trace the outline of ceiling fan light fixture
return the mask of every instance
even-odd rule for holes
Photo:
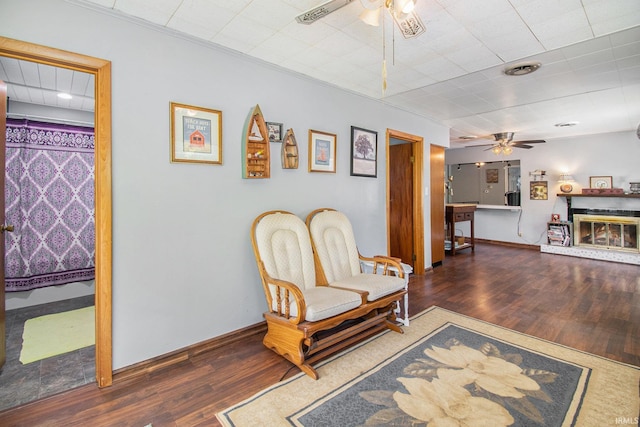
[[[529,74],[537,70],[541,67],[541,63],[536,62],[529,63],[519,64],[507,67],[504,71],[505,74],[511,76],[521,76]]]
[[[378,8],[374,10],[364,8],[366,9],[359,15],[359,19],[366,24],[372,26],[378,27],[380,24],[380,18],[381,10],[382,9]]]
[[[415,1],[417,0],[395,0],[396,6],[396,10],[399,11],[404,14],[408,14],[412,12],[414,10],[415,6]]]
[[[504,146],[502,150],[505,155],[509,155],[512,154],[513,150],[514,149],[510,146]]]
[[[498,145],[495,145],[491,150],[494,154],[499,155],[502,151],[502,147]]]

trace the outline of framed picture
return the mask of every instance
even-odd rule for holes
[[[266,122],[269,140],[271,142],[282,142],[283,134],[283,123]]]
[[[559,222],[560,220],[560,214],[554,213],[552,213],[551,216],[551,222]]]
[[[377,132],[353,126],[351,126],[351,176],[377,177]]]
[[[309,130],[309,172],[319,172],[336,173],[336,146],[337,136],[334,134],[313,130]]]
[[[530,181],[530,200],[548,200],[548,181]]]
[[[171,162],[222,164],[222,112],[220,111],[170,102],[170,130],[171,152]]]
[[[497,169],[487,169],[486,172],[486,182],[489,183],[498,183],[499,181],[499,170]]]
[[[589,187],[592,188],[604,189],[605,188],[609,189],[612,188],[612,176],[590,176]]]

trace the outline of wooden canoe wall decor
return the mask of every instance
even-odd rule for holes
[[[258,104],[250,114],[245,125],[245,131],[243,145],[243,178],[252,179],[257,179],[270,178],[270,147],[267,128],[264,117]]]
[[[288,129],[282,142],[281,153],[281,157],[282,165],[283,169],[297,169],[299,163],[298,148],[294,132],[292,128]]]

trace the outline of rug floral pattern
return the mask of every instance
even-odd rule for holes
[[[510,345],[454,325],[448,325],[409,350],[400,354],[381,367],[350,384],[339,393],[298,413],[291,420],[295,424],[308,426],[319,425],[356,425],[449,427],[537,425],[555,426],[572,417],[568,410],[577,390],[584,368]]]

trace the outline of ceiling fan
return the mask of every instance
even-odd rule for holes
[[[416,0],[360,0],[364,10],[360,15],[360,19],[366,24],[379,27],[380,17],[385,10],[389,12],[404,38],[415,38],[425,32],[426,28],[414,10]],[[351,3],[356,0],[329,0],[307,11],[296,17],[297,22],[304,24],[311,24],[329,14]]]
[[[492,144],[476,145],[476,147],[490,145],[485,151],[491,150],[495,155],[503,154],[507,155],[512,153],[514,147],[519,148],[530,149],[534,147],[529,144],[545,143],[545,140],[531,140],[513,141],[514,132],[501,132],[490,135],[496,142]],[[462,138],[468,141],[468,138]]]

